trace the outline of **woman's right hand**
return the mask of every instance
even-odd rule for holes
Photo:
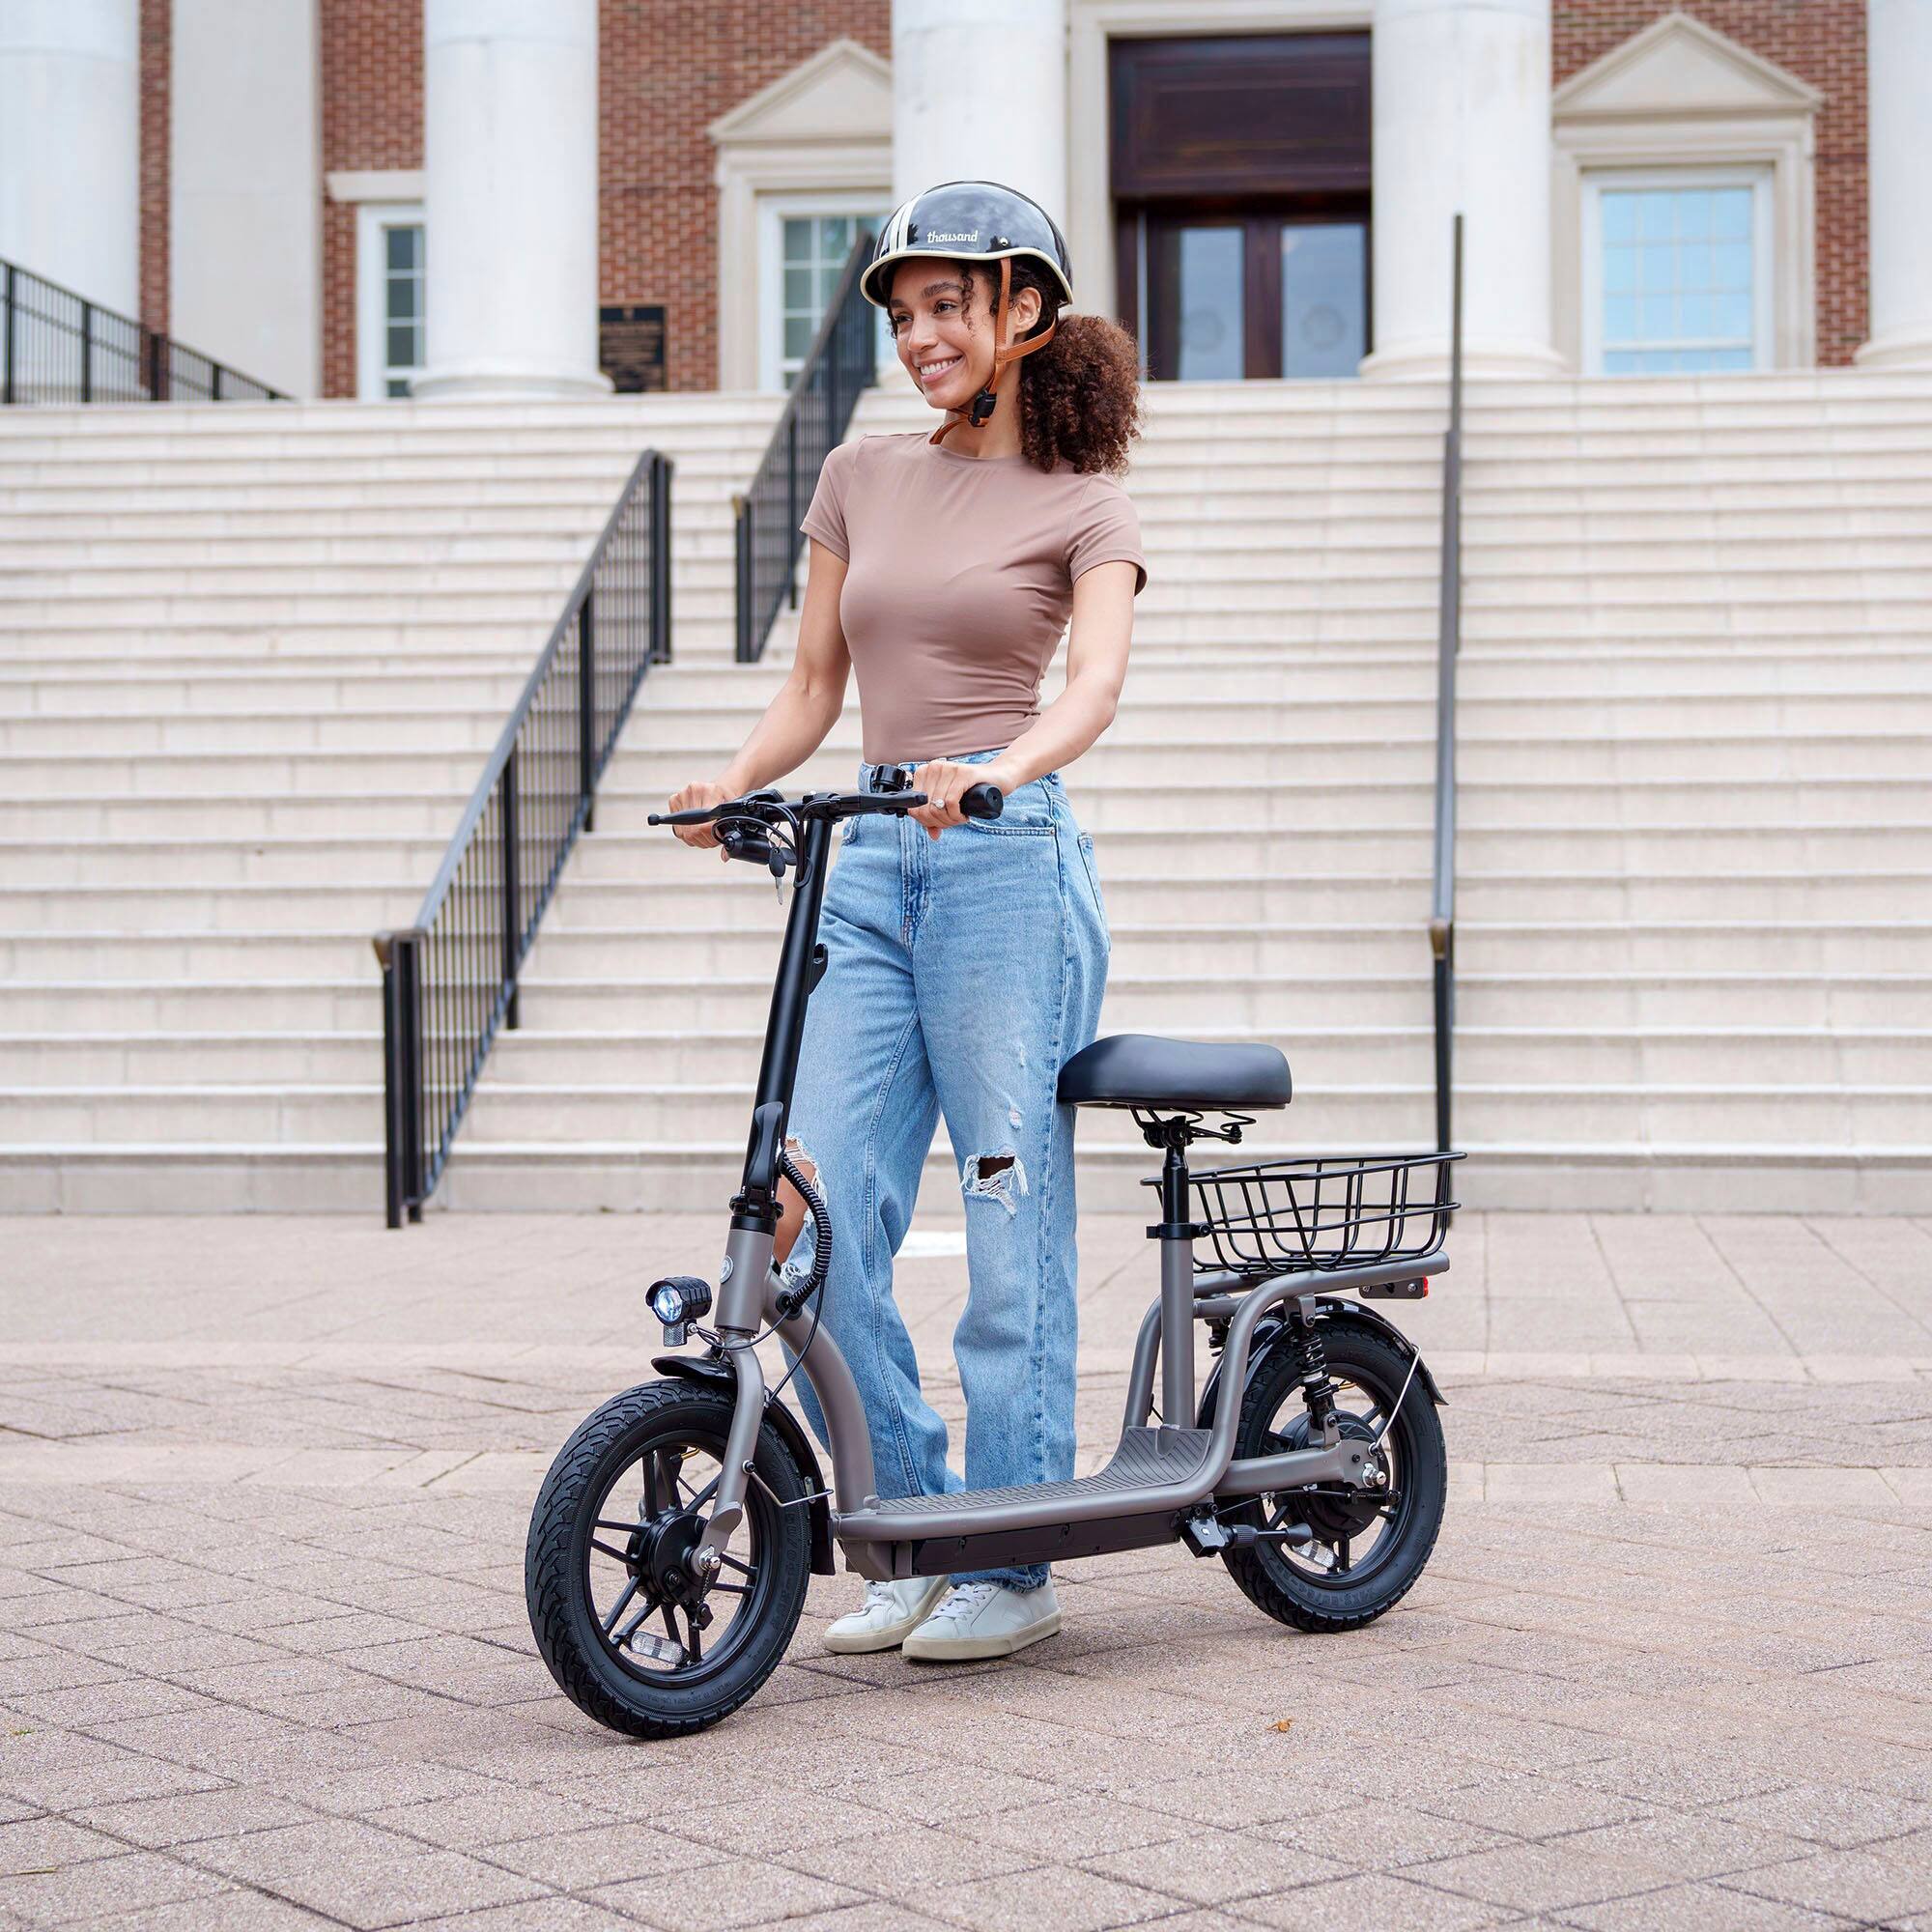
[[[688,783],[670,797],[667,810],[673,812],[716,806],[740,795],[738,791],[713,781],[696,781]],[[722,861],[728,862],[729,854],[723,849],[718,829],[714,823],[672,826],[676,837],[686,844],[696,847],[719,847]]]

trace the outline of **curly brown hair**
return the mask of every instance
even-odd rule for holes
[[[1035,467],[1049,472],[1063,460],[1076,471],[1120,474],[1128,467],[1130,441],[1143,433],[1138,344],[1121,326],[1098,315],[1063,313],[1051,343],[1019,360],[1022,452]],[[1023,256],[1013,258],[1009,300],[1026,287],[1039,291],[1043,312],[1032,334],[1043,331],[1060,298],[1060,291],[1039,266]],[[988,270],[990,282],[984,313],[988,316],[998,292],[998,266],[960,262],[968,327],[972,327],[976,269]]]

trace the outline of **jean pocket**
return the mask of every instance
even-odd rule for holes
[[[994,820],[966,819],[966,828],[979,833],[1000,836],[1052,836],[1056,828],[1053,805],[1043,781],[1036,780],[1018,787],[1005,796],[1001,815]]]
[[[1103,936],[1111,944],[1110,928],[1097,870],[1097,865],[1092,837],[1083,832],[1078,836],[1077,844]]]

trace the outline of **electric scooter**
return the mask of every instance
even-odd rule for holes
[[[876,1495],[872,1446],[851,1372],[818,1317],[835,1235],[822,1194],[792,1158],[784,1137],[808,1004],[829,962],[817,935],[835,824],[862,814],[901,814],[927,801],[909,789],[785,796],[768,788],[712,807],[650,816],[651,825],[716,823],[726,854],[793,879],[745,1158],[717,1281],[667,1276],[645,1297],[671,1349],[697,1336],[702,1351],[655,1356],[656,1378],[611,1399],[582,1422],[557,1455],[534,1503],[526,1549],[526,1602],[538,1649],[564,1694],[597,1721],[628,1735],[661,1739],[703,1730],[747,1702],[780,1662],[799,1622],[810,1576],[835,1574],[835,1547],[851,1572],[878,1580],[1068,1560],[1179,1542],[1197,1557],[1217,1556],[1246,1597],[1272,1618],[1307,1633],[1358,1629],[1393,1607],[1421,1575],[1438,1534],[1447,1488],[1439,1389],[1416,1348],[1369,1301],[1419,1299],[1444,1268],[1451,1153],[1312,1157],[1190,1170],[1186,1151],[1198,1140],[1237,1143],[1257,1112],[1289,1104],[1291,1069],[1276,1048],[1124,1035],[1096,1038],[1060,1069],[1061,1102],[1126,1110],[1163,1160],[1155,1187],[1159,1291],[1137,1334],[1119,1443],[1102,1470],[1065,1482],[886,1499]],[[811,1209],[816,1229],[810,1273],[773,1266],[781,1173]],[[781,1392],[794,1374],[808,1377],[827,1426],[833,1480]],[[980,783],[959,801],[966,817],[999,817],[1002,792]],[[790,1365],[770,1389],[755,1349],[775,1334]],[[1196,1329],[1205,1330],[1212,1362],[1197,1392]]]

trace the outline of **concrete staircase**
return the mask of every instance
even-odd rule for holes
[[[729,501],[768,438],[779,401],[766,396],[662,396],[569,406],[284,405],[0,412],[0,1209],[114,1211],[251,1208],[379,1211],[382,1188],[380,1005],[370,934],[412,918],[493,744],[639,450],[655,444],[675,459],[673,602],[682,648],[719,658],[730,648],[732,547]]]
[[[722,766],[784,675],[789,630],[753,668],[729,664],[729,491],[751,472],[773,400],[706,395],[516,412],[430,409],[94,412],[0,423],[0,831],[4,1202],[21,1207],[276,1206],[378,1211],[379,1066],[371,930],[412,913],[496,730],[637,448],[655,441],[678,459],[675,664],[654,671],[526,980],[522,1031],[499,1041],[440,1197],[455,1207],[718,1207],[736,1175],[781,915],[769,882],[644,828],[669,789]],[[1932,380],[1821,371],[1818,375],[1473,386],[1468,401],[1457,1135],[1465,1199],[1485,1204],[1790,1208],[1932,1207]],[[1066,781],[1097,846],[1115,941],[1104,1029],[1276,1040],[1296,1068],[1295,1105],[1260,1124],[1244,1151],[1423,1146],[1432,1128],[1427,907],[1442,391],[1434,384],[1159,385],[1132,479],[1152,562],[1120,720]],[[1082,1123],[1082,1205],[1144,1209],[1148,1150],[1109,1116]],[[789,786],[850,783],[859,754],[856,705]],[[941,1129],[921,1220],[957,1218],[957,1174]],[[923,407],[890,390],[867,397],[854,432],[918,427]]]

